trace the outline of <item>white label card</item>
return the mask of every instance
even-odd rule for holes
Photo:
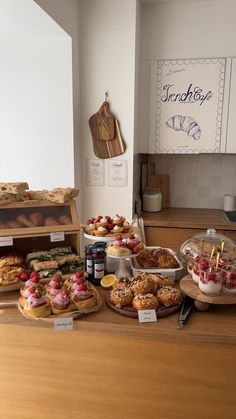
[[[54,233],[50,233],[50,241],[53,242],[57,242],[64,241],[65,239],[65,237],[64,232],[56,232]]]
[[[156,322],[157,320],[156,311],[155,309],[152,309],[148,310],[138,310],[138,315],[139,321],[140,323],[149,322]]]
[[[0,245],[1,247],[6,246],[13,246],[13,237],[9,237],[11,236],[7,237],[0,237]]]
[[[73,317],[67,317],[65,318],[58,318],[54,320],[54,329],[58,331],[73,330]]]

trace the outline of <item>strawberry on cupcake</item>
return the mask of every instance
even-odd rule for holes
[[[70,300],[68,292],[66,289],[63,289],[52,299],[51,304],[53,314],[59,314],[70,311],[71,310],[70,305]]]
[[[51,307],[49,302],[47,298],[46,299],[46,294],[44,294],[38,289],[36,289],[34,293],[30,294],[24,307],[23,310],[25,314],[31,317],[37,318],[44,317],[48,317],[51,313]]]

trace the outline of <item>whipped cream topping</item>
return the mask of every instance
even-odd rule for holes
[[[49,295],[54,296],[56,296],[60,291],[61,293],[61,288],[57,289],[58,288],[51,287],[49,291]]]
[[[30,294],[27,300],[27,302],[31,308],[32,308],[42,305],[46,303],[46,297],[47,296],[43,295],[40,297],[35,297],[31,294]]]
[[[29,287],[33,285],[35,285],[39,283],[39,280],[35,282],[36,281],[32,281],[32,279],[28,279],[25,283],[24,285],[25,287]]]
[[[113,229],[114,232],[118,232],[122,230],[122,228],[117,225],[115,225]]]
[[[56,304],[63,305],[69,304],[69,296],[61,292],[59,292],[52,301],[56,303]]]
[[[103,224],[107,224],[108,222],[107,218],[105,217],[104,217],[99,221]]]
[[[49,287],[54,287],[58,285],[59,283],[61,286],[63,281],[59,280],[61,281],[59,281],[54,278],[52,278],[49,283],[49,285],[48,283]]]
[[[74,297],[75,301],[89,299],[87,298],[91,297],[91,292],[89,290],[81,291],[77,288],[74,291]]]
[[[98,229],[98,231],[102,232],[106,232],[107,231],[106,228],[102,227],[104,226],[99,226]]]

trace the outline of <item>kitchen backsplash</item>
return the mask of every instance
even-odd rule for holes
[[[225,194],[229,194],[236,195],[236,155],[203,154],[199,155],[178,155],[140,155],[140,161],[155,163],[156,174],[170,174],[170,207],[208,208],[223,209],[223,198]],[[136,172],[134,188],[138,188],[137,175],[137,169],[135,170],[137,163],[137,159],[135,159],[134,172]]]

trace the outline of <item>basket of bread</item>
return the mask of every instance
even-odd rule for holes
[[[160,247],[151,247],[147,246],[141,250],[137,256],[130,261],[131,265],[132,272],[134,277],[136,277],[142,272],[152,274],[157,274],[164,275],[176,280],[180,279],[183,273],[184,268],[182,263],[177,257],[175,253],[172,249]]]

